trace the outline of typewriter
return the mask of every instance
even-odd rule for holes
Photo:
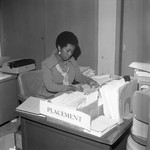
[[[26,71],[35,70],[36,68],[36,64],[34,59],[30,59],[26,58],[28,59],[21,59],[11,60],[4,63],[3,64],[1,69],[0,67],[0,71],[6,73],[18,74]]]

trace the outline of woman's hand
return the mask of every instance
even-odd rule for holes
[[[99,87],[99,85],[96,81],[91,78],[89,78],[87,79],[87,83],[92,89],[93,85],[96,89],[97,88]]]

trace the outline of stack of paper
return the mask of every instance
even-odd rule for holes
[[[137,77],[138,76],[145,77],[149,77],[150,79],[150,72],[146,72],[138,70],[136,72]]]
[[[142,70],[143,71],[150,72],[150,63],[137,62],[133,62],[128,66],[134,69]]]
[[[133,62],[128,66],[134,69],[134,75],[138,80],[138,82],[143,81],[141,82],[146,82],[150,83],[150,63],[137,62]]]
[[[86,130],[83,130],[86,132],[93,135],[100,137],[105,134],[113,128],[118,124],[118,121],[113,119],[111,119],[107,117],[103,116],[99,116],[99,117],[92,121],[91,125],[91,129],[90,131]]]
[[[124,80],[123,79],[121,80],[114,80],[105,85],[100,88],[101,95],[104,103],[103,104],[104,112],[105,116],[109,117],[110,118],[115,119],[119,121],[121,119],[120,116],[120,97],[119,88],[125,84],[126,84]]]
[[[52,103],[58,105],[65,107],[67,107],[73,109],[77,109],[79,106],[80,105],[83,103],[83,104],[87,102],[85,102],[86,100],[86,94],[85,96],[83,92],[79,92],[77,91],[75,92],[69,93],[65,93],[59,96],[52,99],[51,100]]]
[[[87,93],[85,94],[84,92],[80,92],[76,91],[76,92],[69,93],[65,93],[61,95],[50,100],[52,104],[58,105],[59,106],[66,107],[70,109],[78,110],[87,114],[91,116],[91,119],[95,119],[98,115],[99,114],[98,109],[98,95],[99,95],[98,91],[95,91],[88,94]]]
[[[147,72],[139,70],[135,70],[134,73],[135,77],[137,78],[138,82],[143,81],[141,82],[146,82],[150,83],[150,72]]]
[[[110,75],[109,74],[106,74],[102,75],[97,75],[91,76],[93,77],[91,78],[99,83],[99,85],[103,85],[104,83],[108,83],[107,82],[112,80]]]
[[[32,97],[30,97],[15,109],[18,111],[19,111],[35,115],[45,117],[45,116],[40,114],[40,105],[39,107],[40,101],[42,99],[34,97],[30,96]],[[43,98],[42,100],[44,100]]]
[[[53,104],[55,104],[66,107],[70,108],[75,109],[87,106],[94,102],[95,101],[97,101],[98,95],[98,91],[91,92],[90,94],[85,94],[84,92],[80,92],[76,91],[76,92],[69,93],[65,93],[61,95],[50,100]]]
[[[81,66],[79,67],[81,72],[86,76],[90,77],[94,75],[95,75],[95,70],[91,69],[93,68],[87,67],[83,67]]]
[[[129,114],[132,109],[132,105],[131,98],[133,94],[137,89],[137,80],[132,80],[129,82],[125,82],[124,79],[119,79],[121,80],[114,80],[101,87],[100,90],[103,101],[103,105],[104,115],[111,118],[119,121],[122,122],[123,118]]]
[[[101,86],[105,84],[106,84],[111,81],[113,80],[117,80],[121,79],[121,77],[116,75],[104,74],[100,75],[96,75],[92,76],[92,79],[98,82],[100,86],[101,84]]]

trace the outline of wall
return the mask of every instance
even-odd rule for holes
[[[99,26],[98,59],[98,72],[99,74],[103,73],[107,73],[123,75],[133,75],[133,69],[129,68],[129,64],[134,61],[145,62],[150,62],[150,41],[149,43],[150,35],[150,0],[143,0],[145,1],[137,0],[99,0]]]
[[[65,30],[69,30],[74,32],[78,36],[81,51],[81,55],[78,60],[79,65],[86,66],[90,66],[95,69],[97,69],[97,56],[98,28],[98,0],[36,0],[1,0],[2,8],[2,30],[3,38],[1,39],[2,43],[2,55],[12,57],[13,59],[26,58],[26,57],[35,59],[37,63],[37,67],[40,68],[41,61],[48,57],[52,51],[55,47],[55,40],[57,35],[61,32]]]
[[[122,67],[121,74],[123,75],[130,74],[128,75],[133,75],[133,69],[132,69],[128,67],[130,63],[135,61],[144,62],[150,62],[150,41],[149,43],[150,35],[150,1],[148,0],[140,1],[142,0],[124,0],[124,15],[123,38],[122,57]]]
[[[108,73],[109,74],[119,74],[119,56],[120,50],[119,52],[120,40],[120,36],[121,26],[120,28],[121,22],[121,17],[120,19],[121,13],[121,8],[122,4],[120,0],[100,0],[99,3],[99,21],[98,40],[98,74]]]
[[[79,38],[82,54],[79,58],[79,64],[91,66],[95,69],[97,69],[97,61],[99,66],[101,64],[100,59],[103,54],[101,50],[97,51],[98,47],[98,43],[97,39],[98,35],[97,29],[98,29],[97,23],[98,19],[98,0],[67,0],[61,1],[61,5],[56,3],[60,0],[1,0],[1,4],[3,1],[4,10],[0,12],[0,24],[1,28],[0,37],[1,44],[0,46],[2,55],[10,55],[14,58],[31,57],[35,57],[38,61],[39,65],[42,60],[50,54],[51,50],[55,48],[54,42],[57,34],[63,30],[71,30],[75,32]],[[111,10],[110,12],[110,16],[105,16],[109,14],[100,13],[101,18],[100,27],[102,27],[99,33],[105,39],[99,40],[100,47],[107,47],[106,53],[104,48],[104,54],[108,53],[109,57],[109,66],[107,63],[103,63],[104,69],[109,69],[110,73],[114,71],[115,67],[121,65],[121,75],[127,75],[125,74],[133,75],[133,70],[128,67],[129,64],[134,61],[138,61],[149,62],[150,60],[150,41],[149,43],[150,35],[150,0],[124,0],[124,9],[123,32],[123,46],[119,49],[115,46],[114,39],[119,37],[114,36],[114,24],[116,23],[117,30],[118,28],[113,15],[111,18]],[[117,16],[117,11],[115,7],[120,0],[99,0],[99,2],[103,2],[105,3],[109,1],[113,7],[103,7],[102,11],[107,12],[110,8],[110,10],[114,9],[113,14]],[[45,6],[47,15],[44,17],[42,13]],[[99,72],[103,72],[102,68],[98,66]],[[43,27],[43,22],[46,21],[46,25],[47,26]],[[117,54],[118,55],[114,54],[114,49],[117,50]],[[47,39],[44,39],[44,33],[47,37]],[[104,20],[107,24],[102,24]],[[35,5],[35,1],[38,5]],[[1,9],[3,5],[0,5]],[[38,48],[41,51],[37,51]],[[114,19],[112,22],[112,17]],[[105,30],[102,28],[105,27]],[[40,46],[38,45],[40,42]]]
[[[149,62],[150,64],[150,0],[144,0],[144,4],[143,6],[144,12],[143,19],[144,17],[143,26],[143,32],[142,36],[143,34],[142,40],[143,38],[143,50],[145,50],[141,52],[141,53],[143,57],[141,58],[144,58],[140,61]]]
[[[2,45],[1,41],[2,37],[2,11],[1,0],[0,2],[0,58],[2,56],[1,51],[2,53]]]
[[[2,30],[1,34],[2,40],[1,38],[2,50],[2,56],[8,56],[12,58],[13,59],[17,59],[30,58],[35,59],[37,66],[37,68],[40,68],[41,64],[41,62],[44,58],[45,57],[44,46],[44,28],[43,1],[41,0],[1,0],[2,20]]]
[[[95,69],[97,69],[97,62],[98,36],[98,0],[62,0],[45,0],[45,27],[46,31],[45,33],[47,38],[46,39],[46,55],[49,56],[49,55],[55,47],[55,40],[57,35],[61,32],[65,30],[68,30],[74,32],[77,36],[79,41],[79,45],[81,50],[81,54],[79,58],[78,59],[78,63],[83,66],[90,66]]]

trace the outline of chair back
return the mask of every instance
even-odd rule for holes
[[[25,98],[28,98],[30,96],[36,96],[38,92],[41,87],[42,83],[42,70],[32,70],[34,71],[30,71],[24,72],[20,74],[19,74],[18,78],[19,92],[20,92],[19,94]]]

